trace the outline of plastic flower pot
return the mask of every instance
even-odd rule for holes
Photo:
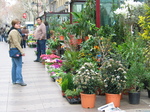
[[[96,95],[94,94],[88,94],[80,93],[81,97],[81,104],[83,108],[94,108],[95,106]]]
[[[119,94],[113,94],[105,93],[106,97],[106,104],[113,102],[115,107],[120,107],[120,103],[121,95]]]
[[[150,90],[146,90],[148,91],[148,98],[150,98]]]
[[[139,104],[140,100],[140,92],[135,92],[133,93],[129,92],[129,103],[132,104]]]

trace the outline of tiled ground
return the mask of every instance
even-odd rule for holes
[[[34,53],[34,48],[28,48],[24,49],[26,53],[26,56],[22,58],[24,63],[23,66],[23,73],[24,81],[28,84],[26,87],[22,87],[18,85],[13,85],[11,82],[11,60],[8,55],[8,44],[4,43],[5,42],[0,42],[0,112],[98,112],[97,108],[105,104],[105,96],[97,96],[97,99],[95,108],[91,109],[86,109],[82,108],[80,104],[69,104],[66,100],[66,99],[61,96],[61,93],[59,88],[49,77],[49,76],[45,70],[44,65],[40,64],[42,63],[36,63],[32,61],[36,58],[36,57]],[[150,112],[150,99],[147,98],[147,94],[146,92],[142,92],[141,99],[141,101],[139,105],[129,105],[127,96],[123,96],[123,98],[121,101],[121,109],[126,110],[126,112]]]

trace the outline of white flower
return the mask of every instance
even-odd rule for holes
[[[121,4],[120,8],[119,8],[115,11],[113,12],[117,15],[122,15],[125,19],[129,19],[131,14],[133,14],[134,11],[139,9],[139,8],[143,6],[143,3],[139,2],[135,2],[132,0],[128,0],[124,1],[124,4]]]
[[[121,77],[119,76],[115,77],[118,79]]]
[[[114,59],[109,59],[109,61],[114,61]]]
[[[123,68],[118,68],[117,71],[118,71],[122,70],[123,72]]]
[[[124,71],[123,70],[123,74],[126,74],[128,72]]]
[[[108,87],[108,85],[105,85],[105,87]]]

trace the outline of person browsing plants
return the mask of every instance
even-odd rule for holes
[[[22,37],[21,36],[18,30],[19,28],[20,30],[20,23],[21,23],[18,19],[14,19],[16,20],[13,20],[11,24],[12,24],[12,27],[10,31],[9,32],[8,39],[10,50],[12,49],[16,49],[19,50],[20,54],[19,52],[20,56],[19,54],[17,58],[17,54],[16,57],[12,57],[12,74],[11,72],[12,76],[12,83],[14,84],[18,84],[22,86],[26,86],[28,84],[24,83],[22,75],[22,56],[25,56],[25,54],[21,46]]]
[[[42,22],[42,18],[41,17],[37,17],[36,20],[38,25],[39,25],[36,29],[34,33],[34,37],[36,38],[37,42],[37,59],[33,61],[36,62],[40,62],[40,58],[41,54],[45,54],[46,44],[46,27],[44,23]]]

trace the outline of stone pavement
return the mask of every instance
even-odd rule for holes
[[[97,95],[95,108],[91,109],[86,109],[82,108],[80,104],[69,104],[66,100],[66,99],[61,96],[61,92],[59,88],[50,78],[48,74],[45,70],[45,66],[40,63],[36,63],[32,61],[36,58],[34,51],[34,48],[24,48],[26,55],[23,59],[24,64],[23,65],[23,72],[24,82],[28,84],[25,88],[19,85],[13,85],[11,82],[11,58],[9,58],[8,53],[8,44],[4,42],[0,42],[0,112],[99,112],[97,108],[104,105],[105,103],[105,96],[98,96]],[[142,92],[141,96],[141,100],[139,105],[132,105],[128,103],[128,97],[124,95],[122,101],[121,99],[121,104],[120,108],[123,110],[126,110],[126,112],[150,112],[150,100],[147,96],[147,92]]]

